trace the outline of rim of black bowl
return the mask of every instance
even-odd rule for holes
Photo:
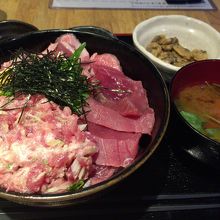
[[[113,33],[106,29],[102,27],[95,26],[89,25],[83,25],[79,26],[75,26],[68,29],[73,30],[74,30],[82,32],[90,33],[94,33],[100,35],[112,38],[117,38]]]
[[[184,66],[179,70],[176,73],[172,78],[171,81],[169,90],[170,92],[170,100],[174,108],[178,115],[181,119],[184,124],[185,124],[193,131],[198,135],[210,142],[214,144],[212,145],[220,145],[220,142],[214,140],[205,135],[200,132],[195,128],[186,120],[184,118],[180,113],[180,112],[177,107],[175,103],[172,95],[172,91],[174,83],[174,82],[178,76],[183,71],[191,66],[195,65],[199,65],[200,63],[204,63],[219,62],[220,64],[220,60],[218,59],[210,59],[206,60],[203,60],[190,63]]]
[[[4,20],[0,21],[0,42],[3,43],[6,41],[7,41],[30,32],[38,31],[39,29],[35,26],[31,24],[27,23],[23,21],[17,20]]]
[[[150,151],[148,150],[137,159],[129,166],[117,172],[113,176],[106,180],[100,183],[85,188],[74,193],[70,192],[51,194],[31,194],[12,192],[6,192],[4,188],[0,188],[0,197],[10,200],[14,202],[26,205],[37,206],[55,207],[60,206],[71,205],[82,202],[89,199],[91,197],[96,195],[96,193],[106,190],[111,186],[115,185],[127,177],[135,171],[145,163],[151,156],[155,151],[158,147],[162,140],[166,132],[168,126],[170,115],[170,99],[169,92],[167,88],[166,84],[161,74],[152,62],[143,55],[134,47],[116,38],[109,38],[109,36],[105,36],[94,33],[83,33],[79,31],[75,30],[65,29],[50,29],[48,30],[42,30],[28,33],[10,40],[10,41],[5,43],[6,45],[9,43],[15,43],[16,41],[24,39],[33,35],[37,35],[46,33],[50,32],[69,33],[89,34],[97,37],[102,38],[116,42],[129,49],[133,53],[134,53],[142,60],[149,63],[153,67],[157,73],[156,77],[158,78],[162,87],[163,91],[165,95],[165,102],[166,108],[164,112],[164,116],[161,123],[163,125],[158,132],[159,134],[156,139],[153,143],[153,146]]]

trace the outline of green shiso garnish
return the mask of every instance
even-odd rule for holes
[[[83,188],[84,184],[85,184],[84,180],[80,180],[74,183],[70,186],[68,187],[68,191],[73,192],[77,191]]]

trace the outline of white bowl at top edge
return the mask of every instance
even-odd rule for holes
[[[164,34],[168,37],[178,37],[179,42],[182,46],[191,50],[194,49],[201,49],[207,51],[209,59],[220,59],[220,33],[210,25],[200,20],[194,18],[181,15],[167,15],[163,16],[156,16],[149,19],[145,20],[138,24],[134,29],[132,34],[133,42],[139,51],[143,53],[146,57],[152,61],[161,72],[165,80],[169,82],[175,73],[177,71],[181,68],[165,62],[153,55],[145,49],[146,47],[152,40],[156,35]]]

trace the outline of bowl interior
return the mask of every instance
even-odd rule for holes
[[[148,60],[135,49],[132,47],[114,38],[105,37],[91,33],[84,33],[74,30],[50,30],[48,31],[42,31],[30,33],[26,35],[6,43],[0,44],[1,49],[0,52],[0,61],[1,63],[9,59],[12,52],[22,47],[29,51],[39,52],[43,50],[59,36],[65,33],[74,33],[81,42],[86,42],[88,51],[91,54],[95,52],[102,53],[111,53],[116,55],[120,61],[123,71],[130,77],[135,80],[141,80],[143,84],[144,88],[146,88],[149,101],[149,103],[155,110],[155,117],[156,119],[151,138],[143,138],[146,140],[140,143],[140,151],[136,159],[132,165],[122,170],[105,182],[86,188],[76,193],[68,193],[52,195],[23,195],[16,193],[8,193],[3,190],[0,191],[0,196],[24,204],[46,206],[59,206],[71,203],[76,203],[82,200],[90,198],[93,195],[98,193],[122,180],[133,172],[149,158],[158,146],[166,130],[169,118],[169,110],[170,106],[169,101],[169,97],[166,85],[160,74],[150,61]]]

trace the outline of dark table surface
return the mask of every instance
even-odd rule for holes
[[[20,205],[1,199],[0,200],[0,220],[19,219],[25,220],[42,219],[114,219],[155,219],[153,220],[161,219],[180,220],[185,219],[189,220],[194,219],[209,219],[211,220],[220,219],[220,179],[219,170],[201,162],[193,158],[182,150],[178,145],[182,140],[174,141],[175,137],[175,130],[173,126],[169,126],[167,133],[159,147],[152,157],[139,169],[133,174],[117,185],[111,190],[88,202],[67,207],[57,208],[39,208]],[[121,39],[131,44],[131,36],[120,36]],[[176,120],[171,116],[171,122]]]

